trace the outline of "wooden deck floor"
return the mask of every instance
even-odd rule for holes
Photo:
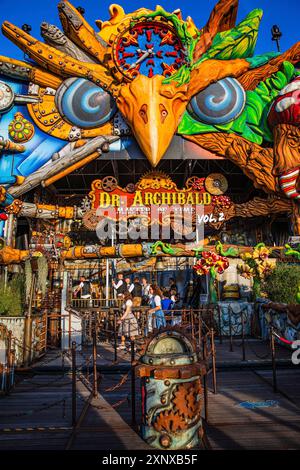
[[[98,348],[98,366],[106,366],[99,385],[100,395],[87,406],[90,393],[80,381],[77,382],[78,416],[82,417],[80,424],[74,432],[71,427],[71,381],[67,368],[70,364],[68,357],[64,358],[65,371],[62,370],[62,358],[58,351],[49,351],[47,355],[39,364],[39,368],[33,370],[21,379],[9,396],[0,397],[0,450],[53,450],[74,449],[78,450],[123,449],[150,449],[131,427],[130,390],[130,379],[122,386],[111,393],[110,388],[119,382],[125,372],[107,373],[107,367],[113,363],[113,350],[108,344],[100,344]],[[300,449],[300,368],[295,366],[282,367],[290,361],[291,354],[289,350],[277,346],[277,358],[285,363],[277,371],[279,393],[274,393],[271,386],[272,372],[268,364],[270,360],[268,344],[257,340],[247,340],[246,353],[247,363],[241,363],[241,340],[235,339],[232,353],[227,339],[221,344],[216,340],[217,352],[217,394],[212,394],[209,377],[209,409],[207,435],[211,449]],[[90,349],[77,353],[77,366],[82,365],[90,354]],[[130,358],[129,353],[119,353],[118,365],[128,366]],[[136,383],[137,422],[140,422],[140,401],[139,384],[138,379]]]

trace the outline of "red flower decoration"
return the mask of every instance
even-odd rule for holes
[[[196,271],[198,275],[208,274],[213,267],[218,274],[222,274],[229,266],[228,258],[219,255],[214,252],[210,251],[204,251],[200,260],[196,264],[193,268]]]

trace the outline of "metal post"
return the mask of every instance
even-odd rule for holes
[[[75,427],[76,425],[76,413],[77,409],[76,400],[76,343],[74,340],[72,343],[72,347],[71,351],[72,355],[72,426]]]
[[[68,343],[69,341],[69,349],[71,345],[71,338],[72,334],[71,331],[72,333],[71,326],[71,312],[69,309],[69,323],[68,327],[69,327],[68,329],[69,339]]]
[[[134,361],[135,363],[135,344],[134,340],[131,340],[131,423],[134,427],[136,423],[136,403],[135,398],[136,394],[135,385],[135,366]]]
[[[242,309],[241,314],[241,318],[242,336],[242,361],[246,361],[245,341],[244,321],[244,312]]]
[[[32,312],[33,302],[36,284],[36,275],[37,274],[33,273],[31,286],[29,298],[28,308],[25,316],[24,329],[24,344],[23,361],[25,366],[28,366],[31,360],[32,350]]]
[[[108,302],[109,294],[109,259],[107,259],[106,262],[106,283],[105,288],[106,304],[107,308],[109,305],[109,300]]]
[[[192,338],[195,339],[194,330],[194,320],[193,311],[191,307],[190,310],[190,319],[192,331]]]
[[[233,346],[232,329],[232,323],[231,312],[231,308],[229,305],[228,309],[229,313],[229,327],[230,343],[230,352],[233,352]]]
[[[211,328],[211,343],[212,361],[212,365],[213,383],[213,391],[215,395],[217,392],[216,372],[216,353],[214,337],[214,330],[215,329]]]
[[[204,398],[204,405],[205,421],[208,422],[208,398],[207,379],[207,372],[203,377]],[[203,343],[202,341],[203,349],[203,360],[206,361],[207,353],[206,345],[207,339],[207,334],[205,334],[203,338]],[[206,368],[207,370],[207,365]]]
[[[7,375],[6,380],[6,391],[7,393],[10,389],[12,384],[11,383],[11,369],[12,363],[11,359],[12,359],[11,353],[12,339],[12,333],[10,330],[8,333],[7,347],[6,356],[6,371]]]
[[[198,312],[198,337],[199,347],[199,351],[201,351],[202,343],[202,322],[201,313],[199,309]]]
[[[114,362],[117,362],[118,358],[117,351],[117,325],[116,316],[117,312],[115,310],[114,313],[113,321],[114,327]]]
[[[273,380],[273,390],[276,394],[277,390],[277,378],[276,371],[275,348],[275,344],[273,327],[271,327],[270,331],[271,339],[270,337],[271,348],[272,362]]]
[[[222,332],[221,315],[221,310],[219,305],[217,306],[218,312],[218,316],[219,332],[219,343],[222,344]]]
[[[95,322],[93,333],[93,396],[96,397],[97,397],[98,393],[97,376],[97,346],[96,327],[96,319]]]

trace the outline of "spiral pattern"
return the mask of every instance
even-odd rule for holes
[[[208,87],[193,97],[187,108],[192,117],[204,123],[211,124],[224,124],[229,122],[236,118],[244,109],[246,97],[245,92],[239,82],[235,79],[228,77],[208,86]]]
[[[116,111],[116,105],[111,95],[99,87],[88,80],[81,78],[71,78],[64,81],[58,90],[55,98],[57,106],[61,115],[70,123],[80,128],[86,129],[98,127],[109,121]]]

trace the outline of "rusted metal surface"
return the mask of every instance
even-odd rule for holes
[[[194,340],[182,330],[176,327],[166,327],[152,334],[146,341],[137,368],[138,374],[142,379],[142,422],[141,431],[143,439],[152,447],[171,450],[192,448],[197,445],[202,434],[202,426],[201,413],[203,401],[203,393],[201,381],[201,376],[205,369],[204,363],[198,362],[198,357],[196,353],[196,345]]]

